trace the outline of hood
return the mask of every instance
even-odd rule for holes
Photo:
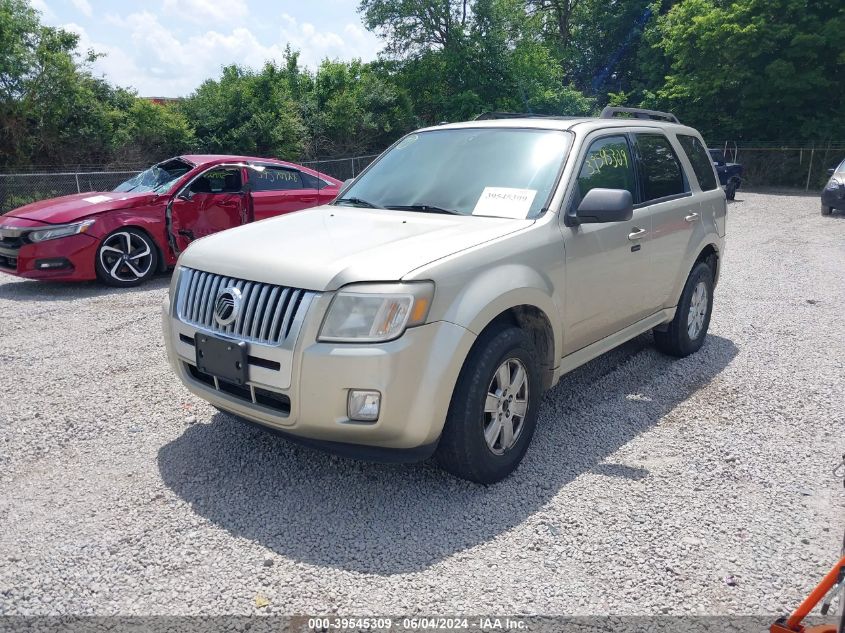
[[[49,224],[63,224],[73,222],[92,215],[108,211],[145,205],[162,196],[146,192],[139,193],[115,192],[86,192],[39,201],[20,207],[9,212],[3,217],[12,218],[19,218]]]
[[[348,283],[366,281],[398,281],[413,270],[438,259],[530,226],[534,221],[474,216],[459,216],[400,211],[373,210],[336,206],[323,206],[242,226],[209,236],[192,243],[180,259],[180,265],[233,277],[319,291],[336,289]]]

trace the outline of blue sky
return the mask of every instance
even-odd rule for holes
[[[94,62],[93,71],[115,84],[136,89],[141,96],[183,96],[189,94],[205,79],[218,76],[221,66],[232,63],[260,67],[266,59],[280,59],[286,43],[301,51],[301,64],[313,69],[325,58],[348,60],[356,57],[370,62],[383,46],[376,36],[365,30],[356,11],[358,0],[309,0],[296,2],[265,0],[153,0],[142,2],[123,0],[29,0],[41,12],[44,24],[63,27],[79,34],[81,51],[92,49],[106,56]]]

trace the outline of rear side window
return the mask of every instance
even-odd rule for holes
[[[688,192],[680,162],[666,137],[660,134],[636,134],[636,139],[642,188],[642,201],[647,202]]]
[[[305,172],[300,172],[304,188],[309,189],[320,189],[330,187],[333,185],[325,181]]]
[[[578,188],[581,198],[590,190],[596,188],[625,189],[635,196],[635,178],[631,153],[626,137],[622,136],[611,136],[597,139],[590,145],[579,173],[578,180]]]
[[[711,159],[707,151],[697,137],[686,135],[678,135],[678,139],[692,166],[694,172],[702,190],[705,191],[716,189],[718,185],[714,172]]]
[[[303,188],[302,180],[300,172],[296,170],[268,166],[262,171],[251,170],[249,175],[252,191],[275,191],[299,189]]]

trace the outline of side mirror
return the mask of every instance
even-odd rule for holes
[[[342,184],[340,188],[342,190],[347,188],[355,179],[353,178],[347,178]]]
[[[587,192],[576,210],[575,217],[577,223],[598,223],[617,222],[630,220],[633,215],[633,200],[631,194],[628,190],[596,188]]]
[[[185,188],[177,194],[177,198],[182,200],[189,201],[192,199],[193,195],[189,188]]]
[[[835,172],[835,169],[833,168],[829,168],[827,171],[828,175],[832,177]]]

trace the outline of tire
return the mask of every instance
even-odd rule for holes
[[[699,350],[704,342],[709,325],[713,303],[713,271],[705,262],[699,262],[693,268],[687,280],[675,313],[675,317],[665,330],[653,330],[656,347],[662,352],[677,357],[685,357]],[[706,303],[700,304],[702,288],[704,293],[703,299]]]
[[[736,190],[736,185],[729,182],[727,186],[725,191],[727,200],[735,200]]]
[[[535,429],[538,410],[542,394],[541,373],[534,348],[526,332],[511,325],[492,326],[479,337],[464,364],[455,387],[444,427],[435,456],[441,467],[455,476],[481,484],[491,484],[502,480],[515,470],[525,455]],[[501,385],[510,380],[511,390],[502,391]],[[520,368],[528,381],[520,382]],[[512,433],[512,441],[508,434],[508,428]]]
[[[158,250],[152,239],[144,231],[133,228],[121,228],[107,235],[99,245],[95,258],[95,266],[97,277],[102,283],[115,287],[131,287],[139,285],[152,277],[158,268]]]
[[[824,216],[828,216],[832,214],[833,210],[833,208],[822,203],[821,206],[821,215]]]

